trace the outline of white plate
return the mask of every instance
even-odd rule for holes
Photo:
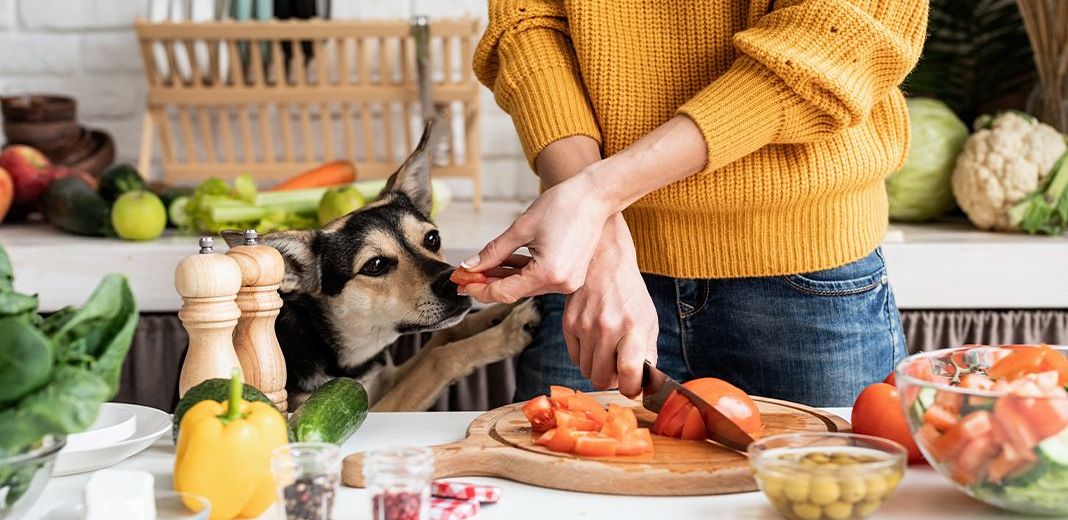
[[[122,441],[92,449],[67,453],[62,451],[58,454],[52,476],[62,476],[90,471],[114,465],[142,451],[171,429],[171,415],[153,408],[135,405],[115,403],[115,406],[127,409],[135,415],[136,429],[131,436]]]
[[[136,430],[137,422],[133,411],[118,403],[103,403],[99,411],[96,421],[84,432],[68,435],[65,447],[61,450],[60,454],[99,448],[117,443],[131,437]]]
[[[156,507],[156,520],[202,520],[208,518],[210,514],[210,505],[205,499],[197,498],[209,506],[197,513],[187,508],[181,501],[182,494],[171,492],[157,492],[155,497]],[[86,515],[85,507],[81,499],[52,508],[46,516],[44,520],[84,520]]]

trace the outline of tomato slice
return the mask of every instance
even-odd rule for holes
[[[554,413],[555,421],[558,426],[564,426],[576,431],[597,431],[600,429],[594,421],[588,418],[585,412],[569,410],[556,410]]]
[[[569,453],[573,451],[576,441],[575,431],[565,426],[566,427],[559,427],[555,429],[553,437],[546,442],[545,446],[552,451],[556,452]]]
[[[624,407],[618,405],[610,404],[608,407],[608,416],[610,421],[614,417],[618,417],[624,421],[629,427],[629,429],[634,429],[638,428],[638,424],[636,416],[632,408]]]
[[[534,442],[536,445],[540,445],[545,446],[549,444],[551,440],[556,434],[558,429],[554,428],[547,431],[541,434]]]
[[[988,434],[971,440],[961,451],[952,464],[951,474],[961,473],[965,481],[957,480],[965,485],[971,485],[984,479],[986,475],[988,466],[1001,449]]]
[[[1043,360],[1044,368],[1048,370],[1056,371],[1059,376],[1059,384],[1063,386],[1068,384],[1068,359],[1058,351],[1045,344],[1040,347],[1045,352],[1045,356]]]
[[[1047,353],[1040,348],[1028,348],[1018,350],[996,362],[987,372],[988,376],[992,379],[1012,379],[1030,373],[1040,371],[1043,364],[1043,359]]]
[[[935,404],[925,412],[922,418],[923,423],[931,425],[939,431],[945,431],[958,423],[958,414],[945,409],[942,405]]]
[[[994,385],[993,381],[988,377],[984,375],[976,373],[973,373],[962,376],[960,380],[961,382],[960,386],[967,388],[987,391],[993,389]]]
[[[1068,427],[1068,400],[1063,397],[1039,398],[1009,396],[1001,398],[1008,402],[1018,413],[1018,417],[1025,418],[1035,439],[1040,441],[1057,434]]]
[[[671,437],[680,437],[686,419],[690,410],[694,406],[690,402],[683,397],[674,393],[669,396],[657,417],[652,426],[652,432],[661,435]]]
[[[545,432],[555,427],[555,417],[552,403],[547,397],[542,395],[532,399],[522,406],[522,411],[530,423],[534,432]]]
[[[613,438],[601,435],[597,433],[590,433],[579,437],[575,440],[574,451],[575,454],[585,456],[612,456],[616,454],[619,441]]]
[[[555,385],[550,385],[550,400],[559,408],[567,409],[567,404],[571,396],[575,395],[575,391],[567,387]]]
[[[1004,444],[1000,452],[990,463],[987,468],[987,476],[988,480],[994,483],[1000,483],[1006,478],[1013,477],[1025,473],[1033,464],[1036,460],[1035,455],[1031,451],[1021,452],[1011,444]]]
[[[702,378],[685,382],[684,386],[705,400],[742,429],[754,437],[762,437],[763,427],[759,411],[751,398],[740,389],[722,380],[714,378]],[[692,437],[697,438],[698,431],[694,422],[701,419],[700,415],[695,419],[690,419],[693,407],[690,401],[677,393],[671,393],[665,403],[653,425],[653,432],[664,436],[681,437],[689,419],[691,425],[687,433]],[[703,434],[699,438],[706,438]]]
[[[611,416],[599,432],[605,435],[620,440],[622,440],[627,434],[637,428],[631,425],[625,418],[617,416],[613,417]]]
[[[581,411],[586,413],[588,417],[594,421],[597,425],[598,429],[604,425],[607,420],[608,413],[602,405],[592,397],[587,394],[581,392],[577,392],[568,399],[568,409],[572,411]]]
[[[937,392],[934,403],[943,407],[947,411],[954,414],[959,414],[959,413],[964,401],[964,395],[957,392],[941,390]]]
[[[1020,452],[1031,452],[1039,442],[1027,418],[1017,410],[1013,403],[1017,399],[1010,396],[999,398],[995,404],[993,416],[1008,444],[1012,445]]]
[[[487,279],[486,275],[482,273],[472,272],[462,267],[457,267],[450,276],[450,280],[461,287],[472,283],[486,283]]]
[[[697,407],[691,406],[687,415],[680,435],[683,440],[706,440],[706,428],[702,417]]]
[[[653,452],[653,446],[651,437],[648,429],[643,429],[630,430],[621,440],[616,450],[616,455],[636,455]]]

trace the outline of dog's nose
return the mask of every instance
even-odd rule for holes
[[[432,284],[432,290],[435,295],[441,298],[455,298],[457,294],[458,285],[450,279],[451,269],[439,276]]]

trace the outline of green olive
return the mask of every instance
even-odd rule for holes
[[[806,503],[795,503],[792,508],[795,515],[803,520],[819,520],[822,516],[822,509],[818,506]]]
[[[824,513],[830,520],[845,520],[851,517],[853,512],[853,507],[851,504],[842,502],[835,502],[824,507]]]
[[[800,461],[799,465],[804,468],[815,468],[820,466],[821,464],[809,458],[805,458]]]
[[[809,501],[814,504],[822,506],[830,504],[838,500],[841,494],[839,485],[835,478],[827,476],[820,476],[813,479],[810,486]]]
[[[865,483],[867,490],[866,496],[869,501],[878,501],[885,495],[888,490],[886,479],[881,476],[872,476],[865,479]]]
[[[841,500],[850,504],[859,502],[865,499],[867,492],[867,488],[864,483],[863,479],[859,477],[848,476],[841,479],[840,483],[841,493]]]
[[[784,484],[783,480],[777,477],[769,476],[763,476],[760,480],[762,490],[771,498],[774,499],[784,497]]]
[[[814,452],[812,453],[808,453],[805,457],[806,460],[811,460],[815,462],[820,464],[824,464],[830,461],[832,459],[827,454]]]
[[[869,516],[879,509],[882,504],[879,500],[869,500],[856,505],[856,514],[861,517],[865,517]]]
[[[895,470],[893,470],[886,476],[887,492],[888,493],[895,489],[902,477],[902,472]]]
[[[836,453],[832,456],[832,460],[837,463],[847,462],[851,463],[855,463],[856,459],[852,455],[845,453]]]
[[[786,480],[784,484],[784,493],[787,498],[794,502],[806,502],[809,496],[810,486],[809,481],[803,476],[794,476]]]

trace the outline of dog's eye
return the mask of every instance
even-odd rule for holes
[[[386,273],[390,266],[389,260],[383,257],[374,257],[364,264],[358,274],[375,277],[380,276]]]
[[[437,251],[440,247],[441,244],[439,232],[436,230],[430,230],[424,237],[424,246],[432,251]]]

